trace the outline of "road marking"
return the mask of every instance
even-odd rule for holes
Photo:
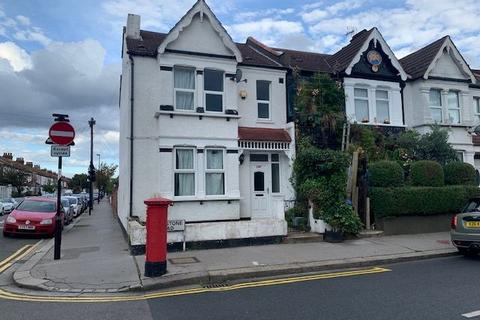
[[[480,316],[480,310],[476,311],[475,311],[468,313],[462,314],[463,317],[470,318],[476,317]]]
[[[0,263],[0,273],[1,273],[6,270],[11,266],[17,261],[20,260],[30,253],[35,249],[37,245],[40,241],[39,242],[33,245],[26,245],[22,247],[8,257],[2,261]]]
[[[115,296],[47,296],[18,294],[0,289],[0,299],[4,299],[20,301],[37,302],[59,302],[82,303],[94,303],[117,302],[137,301],[186,295],[197,294],[211,292],[222,292],[250,288],[285,284],[308,281],[346,277],[380,273],[392,271],[389,269],[377,267],[372,268],[321,274],[284,278],[248,282],[235,284],[223,287],[205,288],[197,288],[163,291],[146,294],[127,295]]]

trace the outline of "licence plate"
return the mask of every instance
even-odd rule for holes
[[[464,222],[465,227],[470,228],[480,228],[480,221],[468,221]]]
[[[18,229],[23,230],[35,230],[35,226],[31,225],[20,225],[19,224]]]

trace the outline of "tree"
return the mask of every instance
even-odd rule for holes
[[[106,192],[109,193],[112,191],[114,181],[112,181],[115,174],[116,170],[118,167],[118,165],[112,164],[108,165],[105,163],[101,163],[100,168],[97,170],[96,175],[96,184],[98,189]]]
[[[318,73],[308,79],[298,79],[296,103],[296,121],[299,132],[299,138],[304,137],[309,137],[315,146],[322,148],[327,148],[338,149],[341,139],[341,131],[346,119],[344,114],[345,96],[344,91],[329,75]]]
[[[13,186],[16,190],[17,195],[21,195],[23,191],[24,187],[28,182],[28,178],[29,174],[25,172],[8,167],[4,167],[2,171],[2,173],[0,177],[0,183],[5,184],[9,184]]]
[[[448,142],[448,136],[449,134],[447,130],[442,128],[438,125],[434,125],[431,132],[425,134],[420,137],[417,149],[416,155],[418,159],[427,160],[431,160],[436,161],[443,165],[450,162],[458,161],[457,155],[455,151],[452,147]]]
[[[69,182],[68,187],[73,190],[74,193],[78,193],[87,188],[88,188],[89,183],[88,182],[88,175],[83,173],[81,174],[75,174],[71,179]]]
[[[47,184],[42,186],[42,190],[46,193],[49,193],[50,194],[55,192],[56,190],[56,185],[52,183],[49,181]]]

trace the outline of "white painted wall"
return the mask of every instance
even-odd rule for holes
[[[344,85],[346,97],[346,114],[348,119],[353,123],[356,119],[355,114],[354,88],[363,88],[368,90],[369,106],[369,115],[370,121],[364,124],[387,126],[404,126],[402,112],[402,104],[400,88],[400,84],[396,82],[351,78],[346,77],[344,80]],[[388,91],[389,102],[390,124],[383,123],[384,120],[376,119],[376,99],[375,93],[376,89]]]

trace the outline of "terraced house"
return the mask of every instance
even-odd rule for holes
[[[345,114],[349,122],[396,132],[409,127],[424,132],[430,123],[438,122],[452,129],[451,139],[456,149],[462,152],[464,160],[474,164],[476,138],[472,128],[480,121],[479,87],[474,73],[447,36],[399,61],[377,28],[363,30],[352,36],[350,42],[333,55],[270,47],[251,37],[244,43],[235,43],[203,0],[199,0],[167,34],[140,30],[140,16],[129,14],[123,36],[120,106],[120,158],[119,217],[130,235],[131,245],[144,245],[145,199],[155,196],[162,196],[173,200],[168,219],[186,220],[185,241],[201,241],[256,238],[270,240],[287,235],[284,213],[288,203],[295,198],[290,180],[295,153],[294,106],[298,75],[308,77],[318,72],[328,73],[346,92]],[[184,240],[179,233],[168,233],[170,243]]]

